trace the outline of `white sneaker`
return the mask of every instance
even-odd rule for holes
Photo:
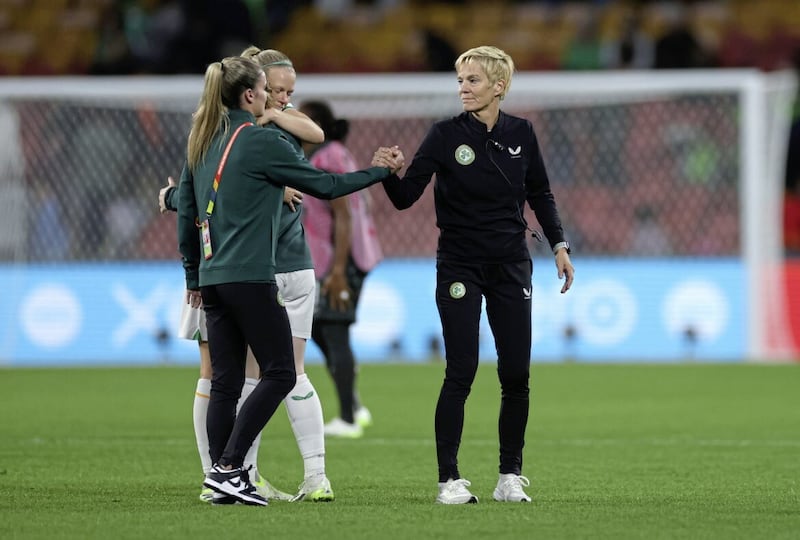
[[[355,423],[361,426],[362,428],[366,428],[372,426],[373,422],[372,416],[369,410],[365,406],[361,406],[354,412],[354,417]]]
[[[333,502],[335,497],[328,479],[324,474],[319,474],[305,479],[299,487],[298,493],[292,498],[292,502],[304,501],[313,502]]]
[[[500,474],[497,486],[493,493],[493,497],[496,501],[505,502],[531,502],[531,498],[524,492],[523,487],[531,486],[528,477],[511,474]]]
[[[363,428],[357,423],[348,423],[339,418],[335,418],[324,426],[324,436],[344,438],[352,438],[354,439],[363,437]]]
[[[478,498],[467,489],[471,484],[468,480],[462,478],[460,479],[451,479],[444,483],[439,482],[439,493],[435,502],[442,504],[459,504],[478,503]]]
[[[256,487],[257,493],[268,500],[292,501],[293,495],[283,492],[274,487],[270,482],[261,476],[254,467],[250,472],[251,483]]]

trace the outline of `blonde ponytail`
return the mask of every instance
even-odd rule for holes
[[[219,62],[214,62],[208,66],[204,79],[204,89],[193,117],[187,145],[187,159],[190,170],[193,170],[204,161],[215,135],[222,129],[223,132],[222,142],[229,131],[229,122],[228,110],[239,108],[239,99],[245,90],[255,88],[256,82],[262,70],[255,61],[242,57],[228,57]]]

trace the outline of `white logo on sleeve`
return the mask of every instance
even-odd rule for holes
[[[521,146],[517,146],[517,147],[512,149],[512,148],[509,147],[508,150],[511,156],[519,156],[521,152]]]

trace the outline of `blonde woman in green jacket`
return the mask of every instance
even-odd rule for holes
[[[257,463],[261,434],[256,437],[244,460],[245,468],[249,467],[251,480],[260,494],[269,500],[302,501],[333,501],[335,496],[326,472],[323,410],[318,394],[305,370],[305,353],[307,341],[311,336],[316,290],[313,262],[306,240],[301,217],[303,213],[303,193],[286,186],[284,194],[276,254],[276,280],[290,321],[297,383],[284,400],[288,417],[303,461],[304,476],[296,494],[285,493],[277,489],[260,474]],[[265,114],[258,118],[258,124],[270,129],[281,129],[301,157],[305,157],[300,143],[323,143],[324,134],[320,126],[303,113],[293,107],[290,100],[295,88],[296,73],[290,59],[280,51],[250,46],[239,55],[256,61],[266,73],[268,98]],[[200,374],[193,399],[193,420],[197,445],[204,476],[212,468],[206,424],[212,373],[207,339],[205,311],[183,302],[178,337],[198,341],[200,356]],[[242,404],[259,382],[258,365],[249,349],[244,387],[238,403]],[[159,192],[159,205],[162,211],[177,210],[177,186],[170,176],[167,186]],[[203,487],[199,500],[213,502],[213,489]]]
[[[380,148],[370,169],[345,174],[331,174],[320,171],[298,156],[285,136],[278,131],[255,127],[256,118],[264,114],[267,98],[265,73],[257,63],[243,57],[230,57],[208,66],[202,98],[194,115],[187,147],[187,166],[181,178],[178,205],[179,248],[183,258],[189,302],[205,308],[213,374],[207,422],[211,456],[214,463],[203,484],[221,494],[214,501],[266,505],[266,499],[258,494],[242,466],[245,453],[293,386],[296,378],[289,321],[275,281],[275,254],[284,186],[290,186],[325,200],[339,197],[377,183],[402,167],[403,156]],[[251,347],[261,372],[261,380],[236,415],[236,403],[243,387],[247,344]]]

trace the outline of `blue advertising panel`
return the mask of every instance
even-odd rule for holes
[[[579,260],[575,285],[568,294],[562,295],[553,262],[536,259],[533,287],[533,361],[663,362],[690,359],[709,361],[739,361],[747,349],[746,271],[738,260]],[[184,294],[182,269],[172,262],[140,264],[86,264],[0,267],[0,279],[9,286],[0,310],[0,365],[53,365],[197,363],[197,344],[174,338]],[[441,329],[434,300],[435,264],[433,260],[388,260],[380,264],[367,279],[352,336],[355,353],[360,362],[425,361],[441,352]],[[481,360],[496,361],[493,340],[484,314],[481,325]],[[322,361],[319,351],[311,342],[306,359],[313,363]]]

